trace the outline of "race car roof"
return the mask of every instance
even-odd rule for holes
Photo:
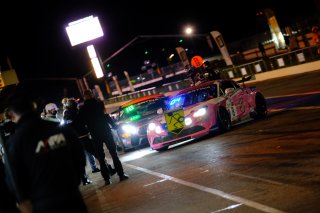
[[[152,95],[146,96],[132,100],[120,106],[122,108],[124,108],[133,104],[134,104],[148,100],[157,98],[166,97],[162,94],[155,94],[157,95]]]

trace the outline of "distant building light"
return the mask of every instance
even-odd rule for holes
[[[187,35],[188,33],[188,35],[192,34],[193,30],[191,27],[187,27],[185,31]]]

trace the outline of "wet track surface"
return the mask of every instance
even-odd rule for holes
[[[268,108],[271,111],[283,109],[288,109],[296,107],[320,107],[320,91],[318,92],[306,93],[296,94],[284,96],[270,98],[267,98],[267,102]]]
[[[262,120],[251,121],[234,127],[229,132],[222,134],[214,134],[199,140],[175,146],[164,152],[156,152],[148,147],[125,153],[119,153],[126,172],[131,178],[121,183],[116,175],[112,177],[113,185],[105,186],[100,174],[89,174],[94,183],[86,186],[81,186],[81,190],[91,213],[109,212],[130,213],[152,212],[181,213],[206,212],[210,213],[223,212],[239,212],[243,213],[258,212],[272,212],[315,213],[320,212],[319,204],[320,198],[320,71],[307,74],[279,79],[271,80],[255,84],[267,98],[269,112],[267,118]]]

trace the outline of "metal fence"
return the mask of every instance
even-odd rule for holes
[[[289,51],[285,53],[273,55],[266,58],[258,58],[250,62],[240,64],[227,67],[220,68],[221,78],[226,79],[240,78],[245,75],[251,75],[259,73],[266,72],[278,69],[297,65],[318,60],[320,60],[320,55],[318,52],[320,45],[297,49],[299,50]],[[168,78],[172,76],[181,76],[181,80],[169,83],[164,84],[160,87],[153,87],[146,89],[133,92],[119,96],[113,97],[105,100],[105,104],[110,104],[132,100],[141,97],[148,95],[171,92],[185,88],[189,86],[189,80],[182,78],[185,71],[181,63],[177,63],[177,64],[162,68],[162,76],[150,76],[150,74],[140,75],[146,78],[142,81],[146,86],[148,82],[154,82],[155,79],[158,79],[159,81],[163,81],[165,75]],[[119,85],[125,85],[128,83],[124,81]]]
[[[320,59],[320,55],[318,53],[318,49],[320,46],[311,46],[313,47],[308,47],[284,53],[271,56],[267,58],[263,58],[247,63],[240,64],[236,66],[226,67],[221,69],[221,78],[238,78],[248,74],[255,74],[259,73],[287,67],[292,66],[298,65],[304,63],[314,61]]]

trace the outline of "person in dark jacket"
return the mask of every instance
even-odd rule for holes
[[[6,162],[5,159],[6,158],[4,150],[5,150],[6,142],[9,138],[14,132],[15,128],[15,123],[12,122],[10,114],[6,108],[4,111],[4,122],[1,124],[0,129],[1,133],[0,138],[0,188],[0,213],[16,213],[21,212],[18,210],[16,198],[14,196],[10,191],[8,186],[6,182],[6,178],[8,178],[5,172],[5,167],[3,163],[4,162]]]
[[[6,180],[5,169],[4,165],[0,157],[0,212],[3,213],[18,213],[20,212],[17,207],[17,204],[16,199],[12,193],[10,192],[7,184],[5,180]]]
[[[13,122],[17,124],[14,134],[10,136],[8,143],[7,156],[11,166],[6,166],[6,172],[10,170],[13,178],[6,180],[11,190],[15,195],[21,209],[26,209],[35,213],[60,213],[75,212],[88,213],[87,208],[82,197],[79,187],[81,178],[85,169],[86,161],[83,147],[79,141],[76,132],[71,128],[67,126],[60,127],[56,122],[41,119],[39,115],[35,113],[35,106],[28,96],[19,92],[17,92],[8,99],[8,109],[11,113]]]
[[[203,68],[204,72],[208,74],[207,79],[210,80],[216,80],[221,79],[220,73],[218,67],[213,65],[213,64],[208,61],[205,61],[202,65],[202,70]]]
[[[3,128],[3,132],[4,140],[7,141],[7,140],[10,136],[11,135],[14,133],[16,125],[13,121],[12,123],[11,117],[11,113],[9,113],[7,107],[4,111],[4,121],[1,125],[2,130]]]
[[[121,181],[128,179],[128,175],[124,173],[123,167],[118,155],[115,142],[110,128],[109,123],[113,128],[117,128],[117,125],[113,121],[109,115],[105,113],[105,109],[104,104],[102,101],[95,98],[91,90],[86,90],[83,95],[84,97],[84,104],[80,107],[77,119],[76,120],[79,124],[87,126],[93,141],[97,156],[97,158],[101,164],[100,163],[100,167],[101,173],[105,181],[105,185],[111,185],[111,178],[110,180],[111,172],[108,168],[105,158],[105,155],[103,147],[104,142],[107,147],[112,158],[114,166],[119,177]]]
[[[100,170],[96,166],[95,160],[96,152],[95,152],[93,143],[91,139],[91,137],[86,127],[85,126],[78,123],[74,122],[78,114],[79,109],[78,108],[78,104],[75,99],[71,98],[67,100],[63,114],[63,118],[65,122],[66,123],[72,125],[72,126],[77,132],[79,136],[79,138],[82,143],[86,153],[86,157],[90,163],[90,157],[92,157],[94,162],[94,165],[90,165],[92,170],[92,173],[100,172]],[[88,178],[87,174],[84,174],[82,179],[83,185],[87,185],[93,182]],[[116,173],[115,169],[109,164],[108,165],[109,171],[110,171],[112,175]],[[100,165],[104,162],[99,162]],[[95,168],[92,167],[94,166]]]
[[[63,115],[64,125],[69,125],[76,130],[79,138],[84,148],[86,150],[86,144],[88,137],[89,137],[88,132],[84,129],[86,128],[78,129],[80,128],[77,129],[73,121],[76,117],[78,112],[78,108],[77,103],[75,100],[70,98],[71,99],[67,99],[67,100],[64,107]],[[81,179],[84,186],[92,183],[85,171]],[[91,153],[86,153],[86,151],[85,152],[87,158],[90,158],[87,156]]]

